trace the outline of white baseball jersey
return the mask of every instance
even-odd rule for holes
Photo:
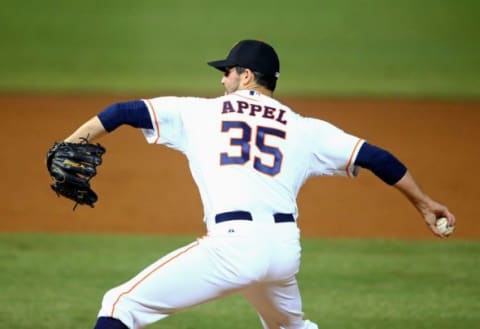
[[[215,214],[235,210],[246,210],[260,217],[264,214],[283,213],[297,214],[296,198],[300,188],[308,177],[314,175],[337,175],[356,176],[357,168],[352,164],[363,140],[346,133],[326,122],[316,119],[303,117],[273,98],[248,90],[241,90],[232,94],[212,99],[185,97],[160,97],[146,101],[154,126],[154,130],[143,130],[148,142],[163,144],[181,151],[187,156],[193,177],[199,189],[203,203],[207,227]]]
[[[314,322],[303,319],[301,296],[296,279],[301,257],[300,234],[296,221],[297,213],[296,198],[300,188],[308,177],[314,175],[339,175],[354,176],[357,170],[353,163],[362,141],[321,120],[302,117],[272,98],[247,90],[242,90],[226,96],[211,99],[184,97],[162,97],[146,100],[153,124],[153,129],[144,129],[147,142],[163,144],[181,151],[187,156],[193,177],[198,186],[204,206],[207,235],[160,258],[129,281],[108,291],[104,296],[99,316],[118,318],[131,329],[139,329],[179,311],[233,293],[242,294],[255,308],[265,329],[319,329]],[[220,214],[230,214],[226,221],[215,218]],[[251,216],[248,221],[236,216],[246,213]]]

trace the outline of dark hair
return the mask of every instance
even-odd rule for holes
[[[277,78],[273,77],[266,76],[265,74],[258,72],[252,71],[255,77],[255,80],[257,84],[262,86],[273,92],[275,90],[276,86]],[[238,75],[244,72],[245,72],[246,68],[237,66],[235,68]]]

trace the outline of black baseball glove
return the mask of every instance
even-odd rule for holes
[[[89,143],[85,138],[82,143],[57,142],[48,150],[46,162],[48,171],[54,182],[50,186],[57,194],[57,196],[63,196],[76,202],[73,210],[79,204],[93,207],[98,198],[96,194],[90,187],[90,181],[97,173],[96,167],[102,163],[102,156],[106,151],[104,147],[99,144],[95,144]]]

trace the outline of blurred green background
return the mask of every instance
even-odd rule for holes
[[[236,41],[246,38],[260,39],[272,44],[280,54],[282,74],[278,91],[283,95],[312,96],[384,96],[399,97],[476,98],[480,97],[480,44],[478,37],[480,30],[480,0],[357,0],[245,1],[233,3],[215,0],[193,1],[116,0],[82,1],[39,0],[27,1],[0,0],[0,91],[45,92],[137,92],[218,94],[220,75],[205,64],[209,60],[223,58]]]

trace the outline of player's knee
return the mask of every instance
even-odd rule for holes
[[[113,305],[115,302],[116,298],[118,298],[118,293],[116,293],[116,289],[115,288],[106,292],[103,297],[102,302],[102,309],[107,310],[107,309],[111,309]]]
[[[111,319],[116,319],[126,327],[120,327],[112,326],[111,329],[117,329],[130,328],[134,322],[133,315],[131,311],[131,305],[128,305],[128,300],[127,298],[118,299],[121,295],[119,287],[111,289],[104,294],[102,302],[100,311],[98,315],[100,319],[104,318]],[[114,321],[112,320],[101,320],[107,323]],[[102,329],[111,328],[107,326],[108,327],[97,327]],[[125,306],[125,300],[127,303]]]

